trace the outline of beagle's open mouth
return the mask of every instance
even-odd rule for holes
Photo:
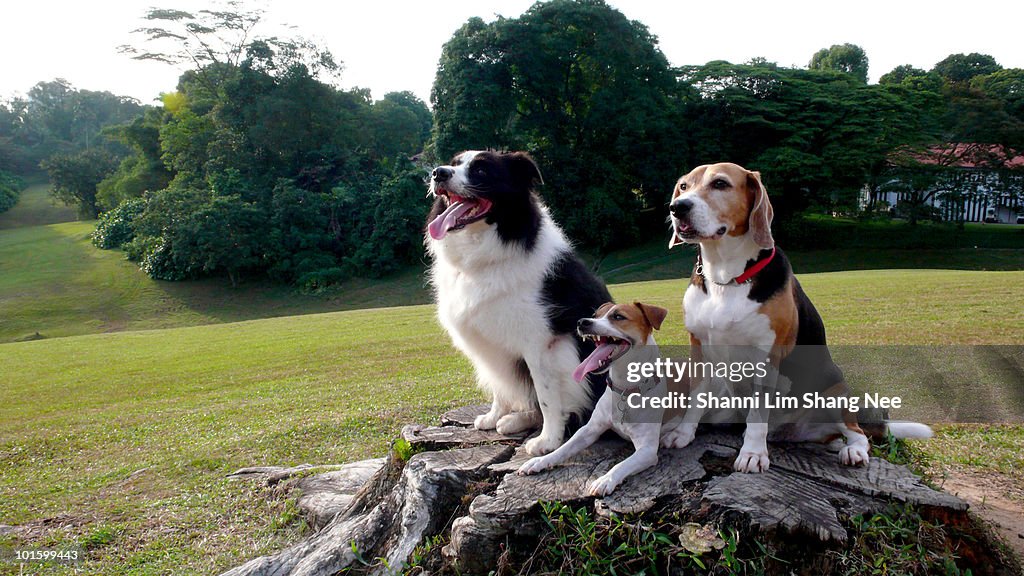
[[[578,382],[582,382],[586,375],[592,373],[599,374],[607,371],[613,363],[629,351],[633,344],[630,340],[614,336],[584,333],[580,332],[580,336],[585,340],[592,340],[595,344],[595,350],[574,370],[573,377]]]
[[[696,227],[689,223],[674,219],[673,224],[673,229],[676,239],[681,241],[704,240],[716,240],[726,234],[728,230],[725,226],[721,226],[710,235],[702,235]],[[673,246],[676,244],[673,240]]]
[[[689,224],[677,220],[676,225],[676,234],[682,239],[693,239],[698,237],[699,233],[697,229]]]
[[[433,240],[442,240],[449,232],[462,229],[467,225],[479,220],[486,216],[492,205],[490,201],[483,198],[459,196],[439,187],[434,193],[445,198],[448,204],[447,208],[430,222],[428,226],[428,232]]]

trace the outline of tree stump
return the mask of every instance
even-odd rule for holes
[[[346,569],[372,574],[398,574],[428,538],[441,537],[443,558],[464,574],[485,574],[494,569],[502,552],[512,541],[536,541],[545,527],[538,511],[542,500],[592,508],[597,514],[641,514],[668,503],[679,516],[701,522],[738,521],[768,539],[796,534],[829,545],[841,545],[849,538],[843,519],[886,509],[894,502],[912,504],[950,522],[967,522],[967,504],[955,496],[930,488],[906,468],[875,457],[863,468],[843,467],[824,446],[809,444],[772,444],[770,470],[762,474],[734,473],[731,468],[742,438],[722,432],[701,433],[691,445],[679,450],[661,450],[658,465],[626,480],[613,494],[599,499],[586,494],[587,485],[631,453],[632,447],[621,439],[607,435],[589,449],[561,466],[530,477],[513,473],[528,457],[521,448],[523,437],[473,430],[471,421],[488,407],[475,405],[444,414],[441,426],[405,426],[401,437],[413,447],[407,463],[396,456],[325,468],[249,468],[234,473],[240,477],[260,475],[273,484],[301,491],[297,502],[316,530],[306,540],[270,556],[258,558],[229,571],[225,575],[330,575]]]

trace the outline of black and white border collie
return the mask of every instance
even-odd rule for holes
[[[435,200],[428,218],[426,243],[433,260],[431,276],[440,321],[456,345],[473,363],[479,385],[490,392],[494,400],[489,411],[475,420],[475,428],[513,434],[542,425],[541,433],[524,444],[530,455],[549,453],[560,445],[570,416],[588,417],[597,395],[590,385],[575,383],[572,372],[594,347],[576,336],[577,321],[591,316],[602,303],[612,300],[606,288],[580,261],[534,190],[543,181],[537,165],[527,154],[519,152],[467,151],[456,155],[450,165],[437,167],[431,175],[430,192]]]

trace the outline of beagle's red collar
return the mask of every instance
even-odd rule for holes
[[[756,262],[748,268],[739,276],[727,282],[723,283],[711,280],[703,276],[703,265],[701,255],[698,251],[696,263],[696,270],[697,274],[714,283],[720,285],[731,285],[733,284],[740,285],[751,281],[753,277],[766,267],[772,260],[777,252],[773,246],[770,254],[764,258]]]

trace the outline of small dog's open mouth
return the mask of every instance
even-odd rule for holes
[[[573,376],[577,382],[582,382],[586,375],[592,373],[600,374],[608,370],[613,363],[632,348],[632,342],[627,339],[612,336],[593,334],[579,334],[586,340],[591,340],[595,342],[596,348],[574,371]]]
[[[484,218],[491,207],[492,203],[484,198],[458,196],[440,188],[435,193],[446,198],[448,206],[445,210],[431,221],[428,226],[428,232],[433,239],[440,240],[446,236],[448,232],[461,229],[471,223]]]

